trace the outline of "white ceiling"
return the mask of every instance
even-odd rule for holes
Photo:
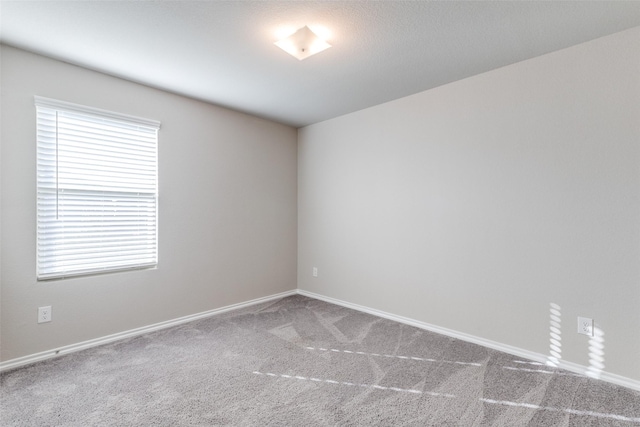
[[[113,75],[298,127],[317,122],[388,101],[629,28],[640,25],[640,1],[540,1],[459,2],[412,1],[13,1],[1,0],[0,40],[4,43]],[[286,27],[295,29],[304,25],[321,25],[330,30],[332,48],[300,62],[273,45],[279,31]]]

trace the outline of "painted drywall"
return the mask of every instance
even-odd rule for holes
[[[640,130],[640,28],[635,28],[361,111],[298,129],[298,289],[405,317],[540,354],[551,354],[550,321],[558,323],[561,359],[595,369],[640,381]],[[578,316],[594,318],[601,334],[601,352],[589,351],[590,338],[576,333]],[[556,304],[559,319],[551,319],[552,304]],[[318,267],[318,277],[312,277],[312,267]]]
[[[3,361],[290,290],[296,289],[296,164],[297,160],[296,129],[171,94],[2,45],[1,82],[2,95],[1,232],[1,344]],[[161,121],[159,137],[159,263],[157,269],[42,282],[36,281],[36,160],[34,95],[42,96]],[[52,305],[53,322],[37,325],[37,306]]]

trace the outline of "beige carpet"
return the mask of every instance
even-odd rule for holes
[[[295,296],[50,360],[1,374],[1,426],[328,426],[621,426],[640,425],[640,393],[556,369],[489,349],[302,296]]]

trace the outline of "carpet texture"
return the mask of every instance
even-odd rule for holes
[[[355,426],[640,426],[640,393],[434,333],[301,296],[294,296],[64,356],[1,374],[1,426],[17,426]]]

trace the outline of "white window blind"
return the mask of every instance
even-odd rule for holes
[[[157,137],[159,122],[129,116],[40,97],[35,97],[37,115],[37,278],[41,280],[127,269],[151,267],[157,265]]]

